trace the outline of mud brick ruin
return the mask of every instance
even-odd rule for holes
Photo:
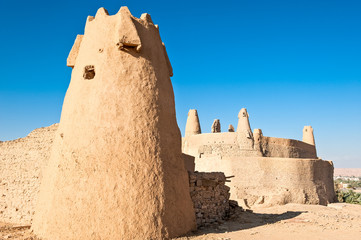
[[[222,223],[226,218],[229,211],[229,192],[230,188],[225,185],[226,179],[224,173],[218,172],[209,173],[203,172],[194,172],[189,174],[190,184],[190,193],[194,206],[196,216],[197,226],[208,226],[212,224],[218,223]]]
[[[268,206],[278,204],[294,203],[309,204],[326,204],[334,201],[335,195],[333,181],[333,165],[331,161],[324,161],[317,157],[312,127],[306,126],[303,131],[303,141],[262,136],[262,129],[255,129],[252,133],[247,110],[243,108],[239,111],[237,131],[230,127],[228,132],[201,133],[198,114],[196,110],[190,110],[188,116],[186,127],[186,134],[183,140],[183,153],[195,157],[195,171],[223,171],[227,176],[235,176],[229,184],[232,199],[236,200],[244,207],[250,207],[254,205],[261,205]]]
[[[87,17],[84,35],[78,35],[67,59],[67,65],[72,68],[71,81],[64,100],[60,123],[44,128],[36,129],[25,138],[0,143],[0,221],[21,224],[31,224],[32,229],[39,238],[56,240],[75,239],[167,239],[183,235],[201,226],[207,226],[224,221],[232,208],[236,206],[235,199],[245,207],[291,203],[326,204],[334,200],[332,162],[317,158],[313,129],[308,126],[304,128],[303,141],[265,137],[260,129],[251,131],[247,109],[240,110],[237,129],[230,125],[227,132],[221,132],[220,120],[216,119],[211,128],[211,133],[202,133],[197,110],[190,110],[183,140],[176,121],[174,95],[170,78],[173,72],[164,44],[161,40],[158,27],[146,13],[139,18],[132,16],[127,7],[122,7],[117,14],[110,16],[104,8],[100,8],[94,17]]]

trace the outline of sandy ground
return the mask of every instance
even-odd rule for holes
[[[255,209],[253,213],[238,211],[230,220],[219,226],[199,230],[188,237],[177,238],[177,240],[259,240],[280,240],[284,239],[293,240],[336,240],[361,239],[361,205],[356,205],[338,203],[327,206],[291,204],[281,206]],[[30,226],[19,226],[0,223],[0,239],[16,239],[37,240],[30,232]]]
[[[361,168],[335,168],[334,171],[334,176],[349,176],[349,177],[353,176],[357,177],[361,177]]]

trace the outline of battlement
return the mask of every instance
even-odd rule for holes
[[[220,125],[220,120],[216,119],[213,123],[212,128],[212,133],[201,133],[201,128],[197,111],[195,110],[190,110],[186,126],[186,134],[183,140],[183,152],[200,156],[203,154],[211,155],[213,154],[223,156],[257,156],[270,157],[293,158],[317,158],[316,149],[314,142],[313,129],[309,126],[304,128],[304,136],[303,141],[288,139],[263,136],[262,129],[256,129],[252,133],[249,120],[249,115],[246,109],[242,108],[238,115],[238,124],[237,129],[234,133],[233,125],[228,132],[221,132]],[[197,126],[192,132],[189,131],[190,126]]]

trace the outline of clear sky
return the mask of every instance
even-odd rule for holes
[[[8,140],[26,136],[32,129],[50,125],[59,121],[63,99],[70,80],[71,69],[66,66],[66,59],[77,34],[83,34],[87,15],[94,15],[99,7],[104,7],[114,15],[122,5],[127,5],[134,16],[139,17],[144,12],[150,13],[155,23],[159,24],[162,38],[166,45],[174,71],[173,84],[175,93],[178,124],[183,134],[188,110],[194,108],[198,110],[203,132],[209,132],[214,119],[220,118],[223,131],[227,131],[228,124],[233,124],[236,128],[238,111],[245,106],[248,110],[252,128],[261,128],[265,136],[302,139],[303,125],[313,125],[319,157],[334,161],[336,167],[361,167],[361,13],[361,0],[306,0],[300,1],[280,0],[168,1],[65,0],[61,1],[36,0],[30,1],[0,0],[0,104],[0,140]]]

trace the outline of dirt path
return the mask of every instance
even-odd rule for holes
[[[187,238],[179,238],[183,240],[187,239],[196,240],[277,240],[281,240],[285,239],[296,240],[334,240],[361,239],[361,205],[355,205],[338,203],[327,206],[290,204],[283,206],[277,206],[269,208],[264,208],[256,209],[253,213],[243,212],[235,219],[227,222],[215,229],[207,229],[198,231],[195,235]]]
[[[193,236],[178,238],[178,240],[277,240],[281,240],[285,239],[290,240],[336,240],[361,239],[361,205],[355,205],[338,203],[327,206],[290,204],[283,206],[277,206],[269,208],[263,208],[255,209],[253,213],[247,212],[240,212],[231,220],[217,227],[204,229],[197,231]],[[22,227],[0,223],[0,239],[16,239],[37,240],[31,233],[29,226]]]

